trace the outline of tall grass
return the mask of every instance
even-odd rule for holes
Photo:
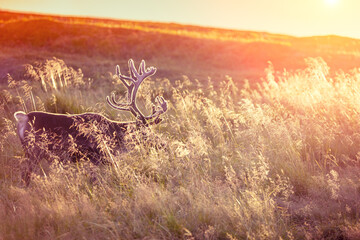
[[[162,123],[150,129],[156,136],[167,142],[166,148],[158,149],[143,144],[137,145],[129,152],[118,155],[107,154],[115,164],[97,167],[85,162],[74,164],[62,164],[54,158],[43,161],[33,175],[31,185],[26,188],[21,185],[22,162],[25,158],[16,134],[12,114],[17,110],[43,110],[61,113],[91,111],[102,113],[113,118],[129,120],[130,116],[118,115],[105,106],[103,99],[110,92],[110,88],[124,92],[116,78],[108,80],[109,88],[80,87],[74,85],[61,89],[56,89],[53,82],[60,81],[62,75],[51,77],[52,66],[44,72],[44,84],[33,76],[25,81],[9,79],[9,87],[1,92],[1,112],[3,117],[1,121],[0,196],[0,239],[133,239],[137,238],[166,239],[355,239],[360,235],[359,216],[359,155],[360,127],[358,122],[360,110],[360,70],[332,73],[323,59],[305,59],[309,67],[293,72],[275,72],[271,65],[266,69],[267,77],[255,89],[247,85],[237,86],[229,76],[216,89],[210,81],[195,81],[185,77],[181,80],[155,79],[145,81],[137,97],[144,107],[149,106],[155,95],[162,94],[169,102],[170,108]]]

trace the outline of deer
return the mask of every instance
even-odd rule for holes
[[[14,113],[17,127],[17,133],[19,137],[27,159],[27,169],[23,172],[22,179],[29,186],[32,170],[39,162],[43,158],[50,154],[60,158],[69,159],[74,162],[80,159],[85,159],[96,165],[108,163],[105,156],[104,147],[109,151],[115,151],[119,153],[123,153],[129,151],[129,142],[133,142],[129,136],[135,131],[144,131],[143,135],[146,141],[147,136],[146,131],[150,125],[158,124],[162,121],[161,116],[167,111],[168,107],[167,101],[161,96],[157,96],[152,107],[152,113],[147,116],[141,112],[137,105],[136,99],[137,93],[142,82],[147,78],[155,74],[156,70],[154,67],[146,68],[144,59],[142,60],[137,71],[134,65],[134,61],[131,58],[128,62],[130,75],[128,76],[121,74],[119,65],[116,66],[116,74],[127,89],[127,100],[124,102],[118,101],[114,92],[106,97],[106,101],[111,108],[121,111],[129,111],[135,117],[135,121],[125,122],[114,121],[109,119],[101,114],[95,113],[71,114],[60,114],[35,111],[27,113],[20,111]],[[136,140],[134,144],[140,144]]]

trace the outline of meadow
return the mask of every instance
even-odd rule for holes
[[[96,112],[120,121],[132,121],[131,115],[113,110],[106,106],[105,98],[112,90],[125,91],[118,79],[110,74],[99,82],[85,77],[81,70],[70,67],[63,60],[54,58],[35,65],[28,64],[22,78],[7,77],[8,84],[1,90],[0,152],[0,239],[358,239],[360,235],[359,215],[360,184],[359,180],[360,142],[360,70],[332,71],[322,58],[305,58],[306,67],[295,71],[275,71],[271,62],[265,70],[266,77],[255,86],[246,81],[241,85],[228,76],[215,85],[210,78],[202,81],[184,76],[180,80],[154,76],[143,83],[137,97],[142,109],[148,108],[156,95],[162,95],[167,99],[170,107],[161,124],[152,126],[152,131],[167,143],[167,148],[159,149],[138,145],[129,152],[111,157],[114,164],[97,167],[85,162],[74,164],[63,164],[55,158],[41,159],[39,166],[33,174],[31,184],[26,188],[21,179],[25,156],[16,132],[13,114],[17,110],[30,111],[38,110],[60,113]]]
[[[276,34],[228,30],[171,24],[25,14],[0,11],[0,239],[208,239],[360,239],[360,183],[359,179],[360,143],[360,40],[333,36],[301,38]],[[167,145],[160,149],[147,144],[136,145],[131,151],[118,155],[111,151],[112,145],[100,140],[111,165],[95,166],[88,162],[66,163],[66,152],[62,158],[49,152],[34,171],[30,185],[25,187],[22,177],[27,161],[16,131],[14,111],[43,111],[67,114],[95,112],[117,121],[134,121],[133,115],[116,111],[107,106],[105,98],[114,90],[120,95],[125,94],[125,88],[114,75],[116,63],[126,75],[127,60],[132,57],[138,65],[142,58],[150,65],[158,68],[156,75],[143,82],[138,94],[138,106],[149,114],[154,97],[161,95],[168,100],[169,108],[160,124],[151,126],[152,133]],[[77,151],[75,146],[68,151]]]

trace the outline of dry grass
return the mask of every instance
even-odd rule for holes
[[[43,73],[44,81],[37,81],[34,75],[26,81],[20,82],[9,79],[9,88],[1,91],[1,119],[0,198],[0,239],[171,239],[357,239],[360,233],[359,220],[360,201],[359,162],[360,128],[359,124],[360,104],[360,72],[356,69],[348,73],[338,72],[330,79],[328,65],[321,59],[307,59],[308,68],[291,73],[273,71],[271,64],[267,70],[267,78],[255,89],[248,86],[236,86],[229,76],[215,89],[211,82],[203,83],[186,78],[176,81],[165,79],[146,80],[139,93],[139,101],[146,107],[159,92],[169,100],[170,108],[163,123],[151,129],[162,139],[168,143],[167,148],[159,150],[148,146],[139,145],[129,152],[121,155],[107,155],[114,161],[114,165],[95,167],[85,161],[75,164],[62,164],[54,158],[41,160],[41,166],[33,175],[33,182],[25,189],[21,183],[23,152],[16,134],[12,114],[17,110],[29,110],[40,109],[76,113],[90,110],[114,117],[115,113],[104,107],[104,96],[111,91],[105,88],[94,88],[83,79],[85,85],[73,85],[60,89],[54,89],[54,82],[59,83],[66,65],[59,65],[57,77],[50,73],[56,69],[50,67]],[[115,78],[112,86],[108,88],[121,90]],[[73,79],[78,71],[74,71],[69,78]],[[115,118],[129,119],[128,115]]]

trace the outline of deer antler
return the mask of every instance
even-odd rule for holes
[[[147,124],[147,120],[151,120],[154,119],[153,123],[159,123],[160,121],[159,116],[167,111],[167,104],[166,100],[162,97],[157,96],[155,100],[156,104],[157,105],[153,105],[153,110],[151,115],[145,116],[138,108],[136,102],[136,95],[140,85],[146,78],[155,74],[156,68],[152,67],[145,69],[145,60],[142,60],[138,70],[135,69],[134,62],[131,58],[128,63],[129,68],[130,72],[130,76],[121,75],[120,68],[117,64],[116,69],[116,73],[120,79],[127,89],[127,103],[121,103],[116,100],[114,92],[111,96],[106,98],[109,105],[113,108],[118,110],[129,111],[137,118],[142,121],[143,124]]]

